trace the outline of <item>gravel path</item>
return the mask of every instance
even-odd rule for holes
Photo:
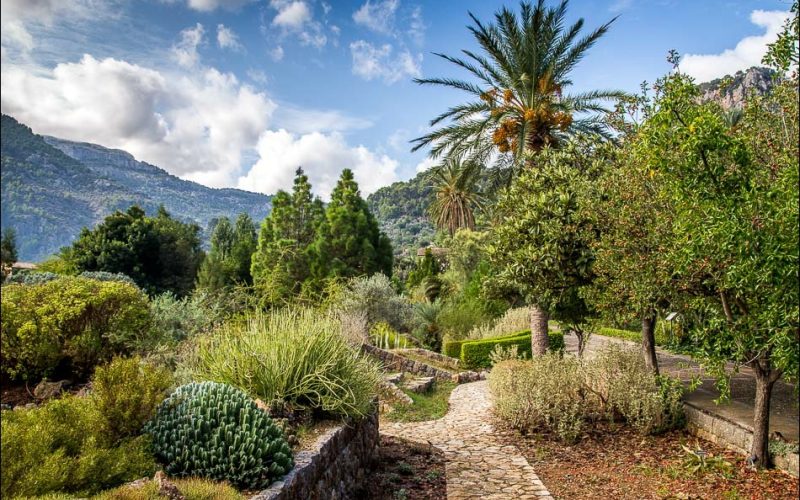
[[[450,396],[448,413],[442,418],[434,421],[406,423],[381,422],[381,433],[433,445],[444,452],[446,460],[447,498],[451,500],[480,499],[492,500],[509,499],[553,499],[526,459],[514,445],[501,445],[496,439],[491,421],[491,404],[487,381],[458,385]]]

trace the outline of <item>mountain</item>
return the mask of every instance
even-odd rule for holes
[[[271,196],[234,189],[215,189],[178,178],[155,166],[137,160],[129,153],[92,144],[75,142],[34,134],[31,129],[8,115],[2,115],[2,127],[0,135],[0,159],[2,163],[2,216],[0,224],[3,228],[12,227],[16,230],[19,258],[24,261],[38,261],[58,251],[60,247],[70,244],[83,227],[92,227],[115,210],[138,204],[148,213],[154,213],[162,203],[169,213],[181,220],[195,222],[205,229],[214,218],[248,212],[256,222],[262,220],[270,210]]]
[[[391,240],[396,253],[399,253],[406,249],[415,249],[431,242],[435,234],[435,230],[428,217],[427,210],[433,195],[426,173],[422,172],[408,181],[394,183],[380,189],[368,196],[367,201],[370,210],[377,219],[381,229]]]
[[[774,84],[775,72],[769,68],[761,67],[752,67],[744,71],[738,71],[732,76],[728,75],[722,78],[703,83],[698,86],[701,93],[701,100],[706,101],[715,100],[726,110],[734,108],[742,109],[749,93],[766,94],[771,90]]]

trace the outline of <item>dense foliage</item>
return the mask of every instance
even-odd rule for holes
[[[200,247],[200,228],[194,224],[185,224],[173,218],[161,207],[155,217],[149,217],[136,205],[124,212],[117,211],[91,230],[84,228],[72,246],[64,249],[61,255],[80,271],[103,271],[113,273],[122,273],[130,277],[143,289],[152,294],[168,291],[180,296],[186,295],[193,289],[198,267],[203,259],[203,253]]]
[[[13,379],[35,380],[52,374],[69,375],[88,375],[97,363],[110,359],[114,354],[129,352],[147,344],[150,334],[150,317],[147,299],[138,288],[129,284],[115,281],[101,281],[78,277],[62,277],[42,284],[30,285],[8,285],[2,288],[2,371]]]
[[[428,172],[421,172],[411,179],[407,181],[396,182],[388,186],[383,187],[368,196],[366,201],[370,210],[374,215],[382,232],[389,237],[396,252],[415,252],[417,248],[426,246],[434,240],[435,230],[428,216],[428,207],[432,200],[432,188],[430,184]]]
[[[295,310],[279,310],[266,315],[253,315],[245,322],[229,323],[201,339],[191,365],[197,380],[209,380],[233,385],[268,403],[275,401],[285,403],[291,407],[308,409],[339,416],[362,417],[373,409],[375,389],[379,379],[376,365],[349,345],[342,334],[342,325],[336,317],[308,309]]]
[[[211,234],[210,249],[198,271],[198,287],[214,291],[231,287],[237,285],[252,285],[253,280],[251,274],[251,260],[256,248],[256,232],[254,223],[248,214],[239,214],[233,226],[227,217],[223,217],[217,220]]]
[[[280,428],[244,392],[228,385],[211,382],[187,384],[178,388],[159,407],[153,420],[147,424],[146,431],[152,438],[154,452],[168,474],[180,477],[198,477],[230,482],[239,488],[252,489],[264,488],[288,472],[293,466],[291,451]]]

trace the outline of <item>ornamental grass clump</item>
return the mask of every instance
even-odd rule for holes
[[[342,322],[332,314],[326,314],[310,309],[285,309],[265,314],[256,314],[241,322],[230,322],[211,334],[200,339],[190,365],[196,379],[216,381],[233,385],[268,403],[278,402],[320,413],[343,417],[361,417],[371,412],[380,377],[377,365],[358,350],[350,346],[342,333]]]
[[[155,416],[145,427],[145,431],[151,435],[154,454],[163,465],[168,474],[180,477],[198,477],[230,482],[237,487],[249,489],[264,488],[288,472],[293,466],[292,453],[282,431],[264,411],[242,391],[231,386],[212,382],[200,382],[181,386],[160,405]]]

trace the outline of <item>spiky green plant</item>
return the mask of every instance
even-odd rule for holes
[[[440,166],[433,169],[431,173],[435,196],[434,200],[430,206],[430,213],[433,220],[438,229],[448,231],[451,238],[459,228],[475,229],[475,211],[483,207],[484,198],[479,186],[481,175],[481,168],[475,163],[460,163],[451,160]]]
[[[302,407],[344,417],[361,417],[372,411],[377,385],[380,379],[377,366],[373,361],[348,344],[342,332],[342,324],[335,316],[310,309],[284,309],[265,314],[255,314],[245,322],[230,323],[200,340],[192,368],[197,378],[231,384],[267,402],[282,401],[296,407]]]
[[[212,382],[200,382],[181,386],[160,405],[155,416],[145,427],[145,431],[152,436],[152,444],[155,456],[163,464],[168,474],[180,477],[197,477],[228,481],[237,487],[249,489],[264,488],[293,468],[292,454],[280,428],[242,391],[229,385]]]

